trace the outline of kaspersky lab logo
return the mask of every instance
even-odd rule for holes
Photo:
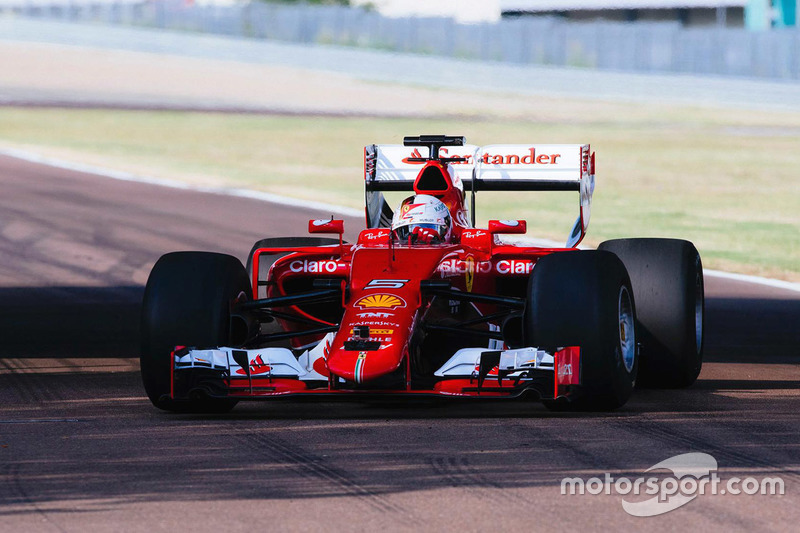
[[[705,453],[686,453],[669,458],[654,465],[644,472],[653,474],[633,479],[625,477],[615,478],[607,472],[603,478],[593,477],[586,480],[579,478],[564,478],[561,482],[561,495],[608,494],[616,493],[622,496],[621,506],[628,514],[639,517],[648,517],[660,515],[677,509],[689,503],[701,495],[709,494],[754,495],[783,495],[785,491],[784,479],[776,477],[766,477],[759,479],[752,477],[743,478],[733,477],[724,481],[717,474],[718,464],[714,457]],[[672,475],[664,475],[668,470]],[[640,496],[652,496],[647,499]]]

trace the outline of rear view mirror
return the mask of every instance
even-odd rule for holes
[[[490,220],[488,224],[488,229],[491,234],[526,234],[527,229],[525,220]]]
[[[309,221],[308,229],[309,233],[335,234],[342,235],[344,231],[344,224],[343,220],[313,219]]]

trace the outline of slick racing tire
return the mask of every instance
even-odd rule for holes
[[[580,385],[572,387],[567,397],[543,402],[547,407],[554,410],[602,411],[618,408],[627,402],[635,386],[638,368],[635,319],[636,311],[630,280],[623,264],[613,253],[602,251],[571,251],[550,254],[539,259],[534,268],[529,281],[526,312],[523,319],[526,345],[552,350],[568,346],[580,346]]]
[[[640,238],[612,240],[602,243],[598,249],[612,252],[620,258],[628,270],[636,300],[639,337],[641,349],[640,385],[663,388],[676,388],[689,386],[695,381],[701,371],[703,348],[704,284],[701,257],[692,242],[673,239]]]
[[[339,240],[334,238],[322,237],[280,237],[276,238],[268,238],[262,239],[256,242],[251,249],[247,259],[246,270],[249,279],[252,279],[252,269],[253,257],[256,250],[260,248],[285,247],[290,248],[312,246],[324,246],[334,244],[339,244]],[[258,278],[261,282],[266,280],[271,266],[280,258],[288,254],[288,252],[269,255],[262,255],[259,259],[259,274]],[[266,293],[259,287],[259,297],[265,297]]]
[[[176,345],[200,347],[204,348],[231,345],[231,331],[230,308],[232,302],[249,297],[250,288],[245,270],[238,258],[222,254],[202,252],[176,252],[163,255],[153,267],[145,289],[141,321],[142,344],[140,357],[142,378],[148,396],[154,406],[168,411],[189,412],[228,412],[238,402],[229,399],[201,398],[188,401],[174,401],[169,398],[171,366],[173,362],[171,354]]]

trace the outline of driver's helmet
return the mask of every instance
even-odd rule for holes
[[[433,196],[423,194],[419,194],[405,199],[394,213],[392,223],[392,237],[401,244],[413,244],[417,243],[436,244],[448,242],[450,238],[451,228],[451,217],[448,209],[445,204]]]

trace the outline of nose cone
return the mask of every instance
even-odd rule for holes
[[[404,364],[409,337],[421,303],[420,292],[420,280],[429,279],[448,249],[444,247],[414,248],[373,248],[366,247],[357,249],[352,258],[351,277],[351,293],[340,327],[332,344],[327,363],[331,374],[361,385],[396,371]]]
[[[402,365],[407,336],[414,316],[405,308],[391,309],[386,307],[377,309],[363,307],[374,300],[384,302],[380,305],[388,305],[388,297],[400,300],[398,296],[386,294],[368,296],[358,299],[356,304],[346,310],[342,323],[347,325],[341,328],[334,339],[327,361],[330,372],[334,375],[356,383],[361,384],[396,371]]]
[[[400,346],[388,344],[376,350],[366,351],[337,350],[329,356],[328,365],[330,372],[335,375],[358,384],[362,384],[395,371],[399,368],[403,360]]]

